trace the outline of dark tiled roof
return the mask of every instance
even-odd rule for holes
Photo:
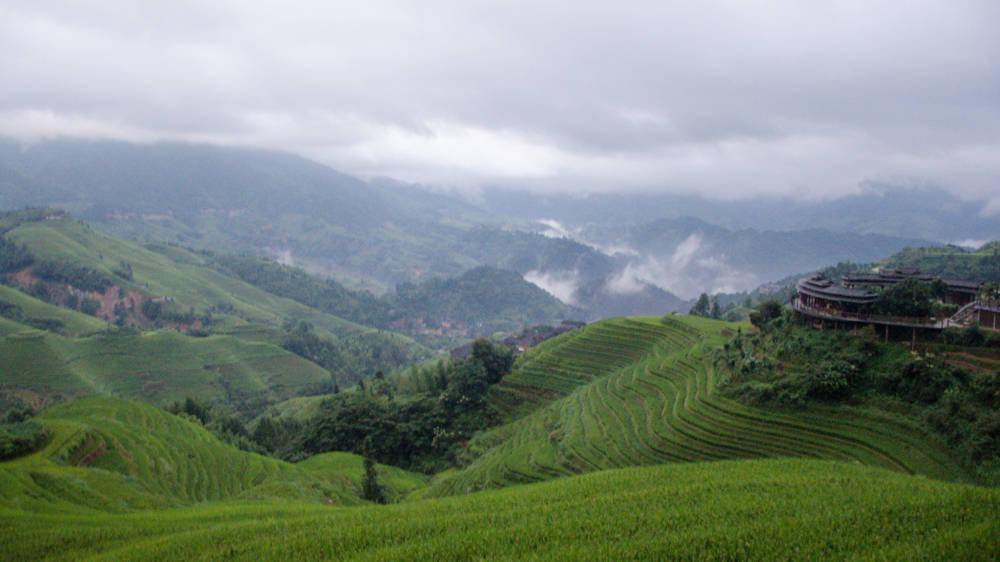
[[[812,277],[803,279],[798,282],[797,287],[799,292],[821,298],[858,303],[869,303],[874,302],[878,299],[878,295],[872,291],[864,289],[851,288],[836,284],[829,280],[820,276],[814,276]]]
[[[955,280],[942,280],[947,285],[949,289],[956,290],[963,290],[977,292],[983,283],[975,281]]]

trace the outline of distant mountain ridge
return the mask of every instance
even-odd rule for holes
[[[476,203],[387,179],[363,181],[301,157],[272,151],[173,143],[135,144],[99,141],[59,140],[25,146],[0,141],[0,209],[31,205],[59,206],[113,234],[142,241],[173,242],[182,246],[222,253],[258,253],[378,294],[390,292],[399,284],[453,278],[481,265],[519,273],[567,303],[586,310],[589,318],[625,313],[654,314],[685,309],[685,301],[704,291],[738,291],[838,260],[869,261],[910,246],[932,244],[916,234],[936,231],[943,222],[975,227],[960,234],[969,237],[990,229],[996,222],[969,214],[966,220],[954,220],[955,213],[970,213],[968,205],[937,201],[940,219],[904,238],[876,234],[836,233],[849,222],[831,223],[836,217],[872,223],[866,209],[877,209],[894,195],[872,193],[842,200],[844,210],[825,214],[832,204],[763,201],[721,203],[661,194],[594,195],[583,198],[489,191]],[[566,236],[531,225],[534,218],[570,217]],[[927,208],[907,200],[904,208]],[[900,218],[906,224],[921,225],[921,221]],[[857,226],[863,232],[880,230]]]
[[[553,219],[570,224],[606,226],[627,223],[644,223],[666,218],[694,217],[733,230],[747,229],[785,231],[811,229],[923,239],[941,243],[995,239],[1000,237],[1000,214],[984,215],[987,202],[982,200],[962,200],[942,189],[887,186],[870,186],[858,193],[830,200],[806,201],[783,198],[763,198],[729,201],[711,200],[695,196],[652,192],[604,194],[535,194],[523,191],[497,189],[487,190],[482,196],[482,205],[499,213],[534,220]]]

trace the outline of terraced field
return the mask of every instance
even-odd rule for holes
[[[98,394],[140,399],[158,404],[164,404],[190,396],[236,400],[250,396],[261,396],[276,401],[294,396],[309,387],[329,381],[329,373],[311,362],[269,343],[246,341],[228,336],[190,337],[168,330],[153,332],[122,334],[100,334],[84,338],[68,338],[37,330],[26,330],[22,327],[0,338],[0,389],[31,392],[46,397]]]
[[[429,352],[411,339],[401,335],[354,323],[264,291],[215,269],[204,255],[175,246],[163,245],[145,246],[108,235],[78,221],[66,218],[22,224],[5,235],[12,241],[24,245],[38,259],[70,264],[93,269],[111,278],[121,263],[129,263],[134,277],[124,288],[138,290],[152,295],[170,297],[180,311],[192,308],[199,313],[215,308],[216,331],[225,330],[237,334],[248,325],[280,327],[285,320],[308,321],[320,332],[334,338],[357,338],[374,341],[391,340],[406,348],[414,359],[426,357]]]
[[[386,506],[332,507],[292,500],[212,502],[190,507],[123,514],[91,512],[47,513],[0,508],[0,558],[7,560],[457,560],[757,560],[854,559],[919,561],[958,560],[995,560],[1000,554],[996,538],[999,529],[1000,491],[930,480],[852,464],[785,459],[703,463],[622,469],[458,497],[408,502]]]
[[[946,448],[920,428],[875,412],[843,408],[777,412],[753,409],[719,395],[712,351],[736,325],[688,317],[670,317],[663,319],[618,319],[605,321],[542,346],[523,361],[496,394],[497,406],[514,420],[480,437],[471,446],[486,452],[465,469],[435,482],[428,493],[445,495],[612,468],[663,463],[770,457],[809,457],[856,462],[943,479],[965,480],[968,476]],[[517,417],[534,406],[533,413]],[[516,404],[519,397],[529,406]]]
[[[37,420],[53,430],[54,436],[44,449],[29,456],[0,464],[0,509],[34,512],[120,512],[191,505],[209,501],[230,500],[294,500],[313,503],[349,505],[362,503],[359,497],[363,463],[358,456],[342,453],[320,455],[298,465],[238,450],[221,442],[199,425],[142,403],[92,397],[53,407]],[[390,497],[401,497],[424,485],[424,477],[391,467],[378,468]]]
[[[0,285],[0,307],[5,305],[17,310],[21,317],[17,322],[22,324],[41,321],[56,321],[61,325],[60,332],[68,336],[79,336],[91,334],[105,329],[105,322],[97,318],[46,303],[9,286]],[[10,332],[17,331],[21,328],[11,327]]]

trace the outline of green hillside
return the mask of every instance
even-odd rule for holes
[[[69,280],[49,283],[51,293],[66,293],[66,283],[79,288],[80,279],[109,289],[88,289],[88,294],[99,300],[121,302],[126,324],[146,329],[159,325],[174,326],[283,345],[287,322],[308,323],[317,336],[327,341],[328,356],[336,356],[322,365],[343,381],[349,382],[381,370],[387,370],[429,356],[428,350],[405,336],[359,324],[265,291],[217,269],[210,256],[169,245],[144,246],[104,234],[80,222],[64,217],[18,221],[3,237],[13,244],[27,248],[35,263],[26,273],[37,277],[39,268],[46,267]],[[63,311],[62,320],[72,317],[73,323],[65,327],[67,335],[85,334],[95,321]],[[154,300],[161,320],[154,323],[130,298],[146,301]],[[0,296],[16,294],[12,289],[6,289]],[[24,289],[34,291],[34,284]]]
[[[297,465],[242,451],[219,441],[197,423],[141,403],[93,397],[51,407],[36,420],[53,431],[53,437],[43,449],[31,455],[0,464],[0,509],[8,518],[13,510],[38,514],[60,512],[70,513],[119,512],[190,505],[219,500],[294,500],[322,504],[360,504],[361,458],[344,453],[321,455]],[[424,485],[423,478],[392,467],[379,467],[384,476],[381,481],[391,497],[400,497]]]
[[[275,345],[222,335],[197,338],[170,331],[102,333],[84,338],[68,338],[44,331],[32,330],[13,333],[0,338],[0,353],[4,366],[0,384],[0,390],[21,391],[45,400],[92,394],[117,396],[165,404],[191,396],[220,400],[236,406],[245,401],[280,401],[322,386],[330,381],[329,373],[316,365]]]
[[[471,269],[456,277],[447,279],[429,279],[418,284],[406,283],[398,285],[395,292],[378,297],[362,291],[351,291],[336,281],[311,275],[303,270],[258,257],[225,255],[213,257],[221,269],[265,291],[294,300],[302,304],[352,321],[408,334],[429,345],[443,344],[453,346],[471,338],[518,330],[526,326],[541,324],[557,324],[563,320],[582,317],[584,312],[566,305],[515,272],[482,266]]]
[[[879,267],[888,268],[915,267],[924,272],[948,278],[964,279],[991,282],[1000,282],[1000,241],[993,241],[975,250],[969,250],[953,246],[908,248],[895,254],[879,263]]]
[[[469,447],[480,456],[466,468],[434,482],[430,494],[445,495],[618,467],[665,463],[765,457],[810,457],[858,462],[943,479],[965,480],[971,478],[953,458],[953,453],[921,427],[894,416],[863,409],[811,407],[785,411],[755,409],[719,395],[713,352],[739,325],[691,317],[611,319],[559,337],[530,353],[496,390],[494,403],[514,421],[479,436]],[[526,401],[542,407],[524,406]]]
[[[222,559],[286,560],[336,559],[347,560],[599,559],[603,560],[658,559],[765,559],[994,560],[1000,553],[996,540],[1000,494],[994,490],[933,481],[850,464],[799,460],[771,460],[674,465],[616,470],[455,498],[366,507],[328,507],[296,501],[229,502],[204,504],[194,507],[120,515],[85,512],[50,513],[0,510],[0,555],[7,559],[197,560]]]
[[[33,297],[11,287],[0,285],[0,316],[18,323],[42,329],[48,329],[69,336],[79,336],[91,334],[103,330],[106,326],[105,322],[97,318],[61,307],[55,306]]]

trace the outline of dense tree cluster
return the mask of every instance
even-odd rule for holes
[[[977,250],[971,251],[954,246],[919,248],[908,248],[894,255],[882,264],[885,268],[915,267],[926,273],[952,279],[961,279],[1000,283],[1000,241],[994,241],[986,244]]]
[[[943,295],[943,285],[938,281],[932,285],[912,279],[908,279],[890,286],[883,290],[876,306],[877,313],[892,316],[919,317],[926,317],[932,314],[934,299]]]
[[[14,272],[30,265],[33,260],[32,256],[24,246],[13,242],[0,235],[0,274]]]
[[[284,325],[285,334],[282,344],[284,348],[325,368],[341,383],[352,383],[373,374],[382,366],[396,366],[406,364],[414,359],[410,349],[402,340],[378,334],[361,334],[337,338],[321,333],[310,323],[304,321],[289,322]],[[330,388],[321,389],[321,392],[330,392],[333,382]]]
[[[103,292],[113,284],[111,278],[91,268],[77,265],[66,262],[40,261],[35,264],[33,270],[34,274],[41,279],[51,282],[64,283],[84,291],[94,291]]]
[[[267,451],[262,446],[253,440],[239,416],[227,407],[220,405],[210,405],[195,398],[189,397],[182,401],[173,403],[167,406],[166,410],[177,415],[181,415],[199,423],[223,441],[247,451],[263,453]]]
[[[295,461],[320,453],[331,451],[353,452],[382,463],[433,473],[460,461],[463,445],[473,433],[498,422],[495,414],[488,408],[486,398],[490,386],[499,382],[512,368],[515,359],[510,349],[483,339],[476,341],[469,359],[438,364],[413,371],[410,375],[423,381],[423,390],[403,395],[397,392],[395,385],[380,372],[346,392],[336,392],[324,401],[316,415],[304,423],[288,418],[261,417],[248,428],[237,413],[223,405],[210,405],[191,397],[167,406],[167,410],[202,424],[222,440],[243,449]]]
[[[389,311],[387,305],[367,292],[350,290],[335,281],[312,275],[298,268],[283,265],[273,261],[251,256],[227,255],[218,255],[213,258],[218,267],[250,284],[276,295],[285,297],[319,310],[362,324],[377,326],[385,324],[389,316]]]
[[[496,416],[487,406],[486,398],[489,387],[498,382],[509,372],[513,364],[513,356],[509,348],[478,340],[469,359],[426,369],[416,375],[425,381],[425,391],[414,395],[396,396],[392,385],[382,376],[361,383],[356,392],[343,392],[326,401],[317,416],[306,425],[301,443],[303,453],[309,455],[328,451],[343,450],[367,455],[383,463],[431,472],[454,464],[460,457],[462,444],[475,432],[496,423]]]
[[[36,451],[45,445],[51,437],[51,431],[39,423],[26,419],[30,415],[20,411],[12,411],[3,423],[0,423],[0,461],[12,459]],[[19,414],[12,417],[10,414]]]

